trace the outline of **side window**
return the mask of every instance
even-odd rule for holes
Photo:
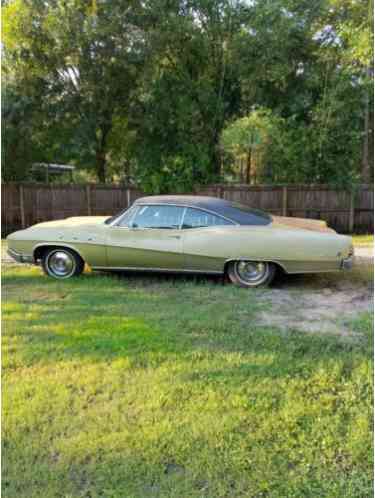
[[[188,208],[185,214],[182,228],[184,229],[204,227],[226,225],[233,225],[234,223],[221,217],[207,212],[202,210],[192,208]]]
[[[145,206],[140,206],[132,223],[133,228],[143,228],[166,229],[178,229],[181,224],[184,208],[182,207],[163,205],[143,205]]]
[[[137,209],[137,206],[133,206],[128,209],[120,219],[118,223],[116,223],[116,226],[123,227],[129,227],[129,223],[131,220],[134,214]]]

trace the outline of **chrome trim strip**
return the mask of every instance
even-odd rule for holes
[[[130,224],[133,220],[135,216],[138,211],[137,205],[136,205],[132,204],[134,205],[128,207],[128,209],[118,217],[113,220],[108,226],[122,229],[129,229],[129,226],[123,227],[118,225],[129,210],[135,207],[133,215],[130,220],[129,222]]]
[[[282,264],[279,260],[267,259],[254,257],[246,257],[238,256],[240,257],[232,258],[225,260],[224,265],[225,265],[230,262],[239,261],[248,261],[267,262],[277,264],[287,273],[288,273],[283,263]]]
[[[183,226],[183,223],[185,218],[186,212],[188,208],[185,205],[183,213],[181,220],[180,227],[179,225],[179,230],[181,230]]]
[[[326,273],[337,272],[341,270],[341,269],[339,266],[338,268],[330,269],[320,269],[314,270],[310,269],[306,270],[288,271],[287,274],[309,274],[322,273]]]
[[[76,248],[76,247],[69,242],[59,241],[55,241],[57,242],[44,242],[36,244],[33,248],[33,257],[35,261],[35,252],[37,248],[46,246],[47,247],[51,247],[66,248],[70,249],[74,251],[85,261],[85,259],[82,254],[81,251]],[[83,241],[79,241],[79,240],[75,243],[82,244],[89,244],[89,242]],[[100,245],[106,247],[106,245],[104,244],[98,244],[96,243],[92,245]]]
[[[294,260],[283,260],[281,261],[277,259],[244,257],[240,257],[236,258],[231,258],[225,261],[225,263],[232,261],[240,260],[255,261],[263,261],[270,262],[274,263],[278,265],[284,270],[286,274],[299,274],[320,273],[337,272],[343,269],[339,261],[334,261],[312,262],[315,263],[329,263],[336,266],[335,267],[323,268],[308,268],[304,267],[299,269],[293,269],[293,264],[298,263],[307,265],[311,262],[307,261],[297,262]]]
[[[8,254],[13,257],[13,256],[18,257],[16,256],[21,256],[21,253],[18,252],[10,248],[8,248],[7,251]]]
[[[94,266],[90,268],[93,270],[111,270],[115,271],[130,270],[144,272],[157,272],[184,273],[209,274],[222,275],[224,271],[204,270],[177,269],[156,268],[136,267],[112,267],[98,266]]]

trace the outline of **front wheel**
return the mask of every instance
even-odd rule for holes
[[[64,248],[53,248],[45,252],[42,258],[42,268],[46,274],[57,279],[66,279],[71,277],[80,275],[84,268],[84,262],[80,256],[71,250]]]
[[[228,270],[228,276],[232,283],[242,287],[251,287],[266,286],[270,284],[274,278],[276,270],[274,263],[254,261],[239,260],[229,263]]]

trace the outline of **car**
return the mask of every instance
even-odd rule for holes
[[[86,263],[93,270],[119,271],[128,270],[192,273],[227,275],[233,283],[243,287],[256,287],[270,284],[278,269],[288,274],[338,271],[352,268],[354,256],[352,238],[338,234],[323,221],[275,216],[229,200],[210,197],[177,195],[140,197],[132,206],[114,216],[108,217],[86,216],[40,223],[8,235],[8,253],[18,262],[40,264],[46,274],[57,279],[67,279],[81,274]]]

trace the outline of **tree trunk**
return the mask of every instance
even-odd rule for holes
[[[105,183],[106,181],[106,161],[105,152],[102,150],[97,150],[96,153],[96,171],[98,179],[100,183]]]
[[[214,178],[218,179],[221,177],[222,169],[222,159],[221,152],[218,145],[219,141],[219,136],[215,136],[215,137],[211,145],[211,153],[212,169],[212,173],[214,177]]]
[[[123,167],[123,181],[125,184],[129,184],[130,183],[131,171],[131,163],[129,159],[128,158],[124,158]]]
[[[100,183],[105,183],[107,174],[106,169],[106,143],[108,134],[111,129],[111,125],[102,125],[99,129],[97,135],[96,162],[96,172],[98,179]]]
[[[248,151],[247,160],[246,177],[246,184],[250,184],[251,166],[251,156],[252,152],[251,147]]]
[[[371,183],[371,168],[370,155],[373,155],[369,152],[370,146],[370,140],[372,139],[373,127],[373,123],[370,124],[370,98],[369,89],[366,89],[364,99],[364,125],[363,134],[362,155],[361,176],[363,182],[367,183]],[[366,75],[369,80],[373,82],[372,77],[373,70],[369,66],[366,71]]]
[[[369,152],[369,95],[367,90],[365,96],[364,111],[364,131],[362,153],[362,159],[361,176],[364,183],[370,183],[370,177]]]
[[[369,157],[368,159],[369,163],[370,179],[372,183],[374,177],[374,175],[373,177],[374,171],[374,118],[373,105],[370,105],[369,122]]]
[[[240,183],[244,183],[244,161],[242,157],[240,159]]]

